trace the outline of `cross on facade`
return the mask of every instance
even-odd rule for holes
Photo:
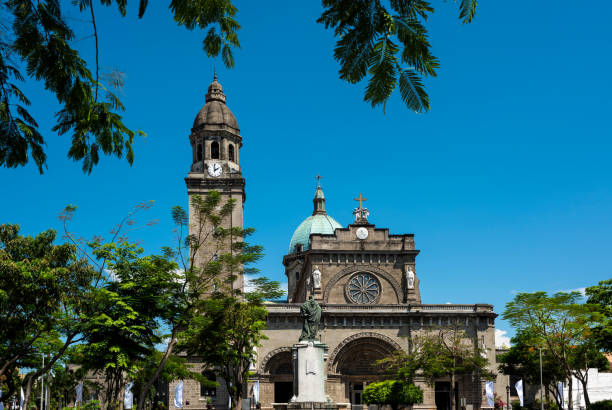
[[[320,186],[320,180],[324,177],[319,174],[314,178],[316,178],[318,182],[317,185],[319,188]]]
[[[354,198],[354,200],[359,202],[359,211],[363,211],[364,207],[363,209],[362,203],[367,200],[367,198],[363,198],[361,193],[360,193],[358,198]]]

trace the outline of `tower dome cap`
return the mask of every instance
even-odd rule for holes
[[[238,135],[240,131],[236,118],[226,104],[226,96],[215,72],[213,80],[208,88],[208,92],[205,96],[205,104],[199,112],[196,117],[193,124],[193,130],[202,130],[217,131],[226,130]]]

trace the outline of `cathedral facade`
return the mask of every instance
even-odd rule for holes
[[[311,296],[322,306],[322,317],[318,338],[329,347],[326,363],[326,392],[330,400],[347,408],[363,408],[362,394],[367,384],[380,379],[381,371],[375,362],[399,350],[407,351],[411,336],[435,332],[442,328],[460,329],[468,342],[488,357],[491,371],[496,372],[495,349],[495,314],[490,304],[426,304],[421,301],[419,275],[416,265],[418,253],[413,234],[393,234],[388,228],[376,227],[363,203],[364,199],[359,193],[359,206],[353,210],[353,223],[344,227],[326,212],[324,191],[319,184],[314,193],[312,215],[308,215],[292,234],[287,253],[282,260],[287,278],[288,292],[286,303],[268,303],[268,325],[265,333],[268,338],[258,350],[252,368],[253,374],[246,396],[257,398],[262,408],[271,409],[289,401],[293,393],[293,362],[291,348],[298,340],[302,327],[300,305]],[[193,153],[192,164],[186,180],[189,195],[204,195],[212,189],[219,191],[225,199],[238,199],[235,211],[227,223],[234,226],[242,226],[242,216],[245,197],[245,183],[239,163],[242,140],[236,119],[227,106],[225,95],[216,77],[206,94],[206,103],[197,116],[190,137]],[[477,374],[457,377],[454,392],[457,405],[467,410],[489,407],[485,398],[484,381]],[[201,387],[194,381],[185,381],[184,399],[186,409],[205,408],[206,400],[211,397],[216,408],[227,408],[228,398],[221,387],[213,391]],[[432,386],[417,378],[417,383],[424,391],[424,402],[414,408],[450,410],[450,379],[441,378]],[[240,279],[234,286],[242,287],[244,282]],[[293,227],[287,227],[288,239]]]

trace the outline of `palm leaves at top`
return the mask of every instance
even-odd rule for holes
[[[334,52],[334,57],[340,64],[339,77],[350,83],[357,83],[369,76],[364,99],[373,105],[385,105],[393,91],[398,87],[402,99],[409,109],[421,113],[430,109],[429,98],[422,84],[422,76],[435,76],[439,63],[436,57],[431,54],[427,31],[423,23],[433,10],[429,2],[422,0],[391,0],[387,8],[378,0],[322,0],[325,11],[317,21],[332,29],[338,38]],[[465,23],[471,22],[475,14],[477,0],[461,0],[459,8],[459,18]]]

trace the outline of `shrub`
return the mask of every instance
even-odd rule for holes
[[[612,410],[612,400],[602,400],[604,401],[600,401],[592,403],[591,404],[589,410]]]
[[[368,404],[389,405],[396,410],[400,404],[408,404],[423,403],[423,392],[418,386],[401,381],[395,380],[386,380],[369,384],[364,391],[363,396],[363,401]]]

